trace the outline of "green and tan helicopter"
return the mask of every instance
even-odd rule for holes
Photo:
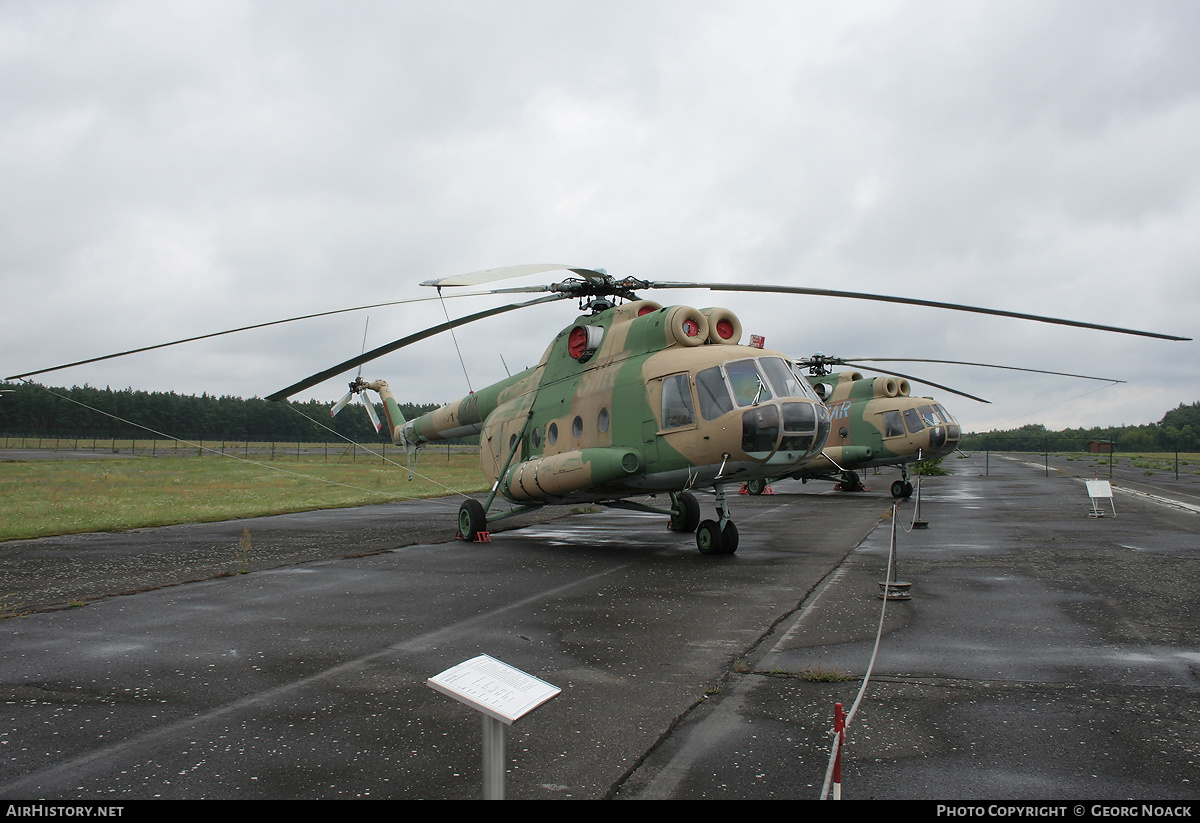
[[[923,459],[934,459],[953,453],[961,439],[961,428],[945,407],[930,398],[911,397],[909,380],[902,377],[865,377],[857,370],[808,376],[808,381],[827,406],[831,421],[830,435],[820,456],[788,476],[805,482],[816,479],[835,481],[844,492],[863,490],[860,474],[864,469],[894,465],[901,469],[901,478],[891,484],[892,497],[903,498],[911,495],[913,487],[908,478],[907,465]],[[765,487],[761,480],[746,484],[750,494],[761,494]]]
[[[489,270],[422,283],[440,290],[551,271],[569,271],[578,276],[544,285],[495,289],[471,294],[545,293],[540,297],[451,319],[362,354],[267,396],[280,401],[405,346],[483,318],[558,300],[576,299],[582,313],[555,337],[536,366],[410,421],[404,419],[387,382],[355,379],[335,411],[345,406],[351,396],[374,390],[383,400],[389,435],[414,458],[425,445],[478,433],[481,466],[492,487],[484,503],[469,498],[459,507],[459,537],[475,541],[489,540],[488,524],[547,504],[585,502],[668,515],[671,529],[696,533],[697,548],[705,554],[732,554],[740,541],[725,498],[726,485],[793,475],[818,460],[830,433],[830,414],[802,374],[781,353],[741,344],[742,324],[729,309],[668,306],[640,298],[636,292],[662,288],[819,295],[944,308],[1172,340],[1186,338],[1007,311],[864,293],[754,284],[710,284],[613,278],[603,270],[552,264],[537,264]],[[410,301],[395,301],[275,321],[99,357],[7,378],[16,379],[132,353],[295,320]],[[710,488],[715,494],[716,519],[702,520],[693,490]],[[670,507],[656,507],[636,498],[669,495]],[[506,512],[492,510],[497,495],[515,506]]]
[[[888,361],[934,363],[1007,370],[1099,381],[1115,384],[1125,382],[1115,379],[1029,368],[962,361],[915,358],[835,358],[818,353],[811,357],[792,361],[793,366],[810,373],[805,377],[828,408],[831,420],[831,434],[820,456],[789,477],[806,481],[819,479],[837,483],[840,490],[852,492],[865,490],[859,474],[869,468],[897,466],[902,476],[891,484],[890,491],[894,498],[908,498],[914,489],[908,477],[908,464],[940,458],[955,452],[961,440],[961,428],[949,411],[933,398],[912,396],[910,381],[923,383],[984,404],[990,401],[929,380],[865,364]],[[880,372],[887,376],[867,377],[857,370],[834,372],[832,366],[850,366]],[[755,480],[745,484],[749,494],[763,494],[767,482]]]

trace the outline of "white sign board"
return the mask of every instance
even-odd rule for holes
[[[481,655],[427,679],[427,685],[509,725],[560,693],[561,689],[487,655]]]
[[[1091,517],[1103,517],[1104,513],[1100,510],[1098,501],[1102,499],[1109,499],[1114,518],[1116,514],[1112,487],[1109,480],[1093,479],[1095,480],[1085,480],[1087,490],[1092,506]]]

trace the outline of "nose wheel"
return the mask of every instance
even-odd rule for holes
[[[702,554],[717,555],[731,555],[736,552],[739,544],[739,534],[736,526],[729,517],[725,502],[723,485],[717,484],[715,488],[716,497],[715,506],[719,520],[703,520],[696,529],[697,548]]]
[[[697,547],[702,554],[718,555],[719,554],[730,555],[736,553],[739,543],[739,535],[735,524],[731,521],[727,521],[723,529],[717,521],[705,520],[698,527],[696,533]]]
[[[908,479],[907,470],[905,465],[901,464],[901,469],[902,477],[891,485],[891,493],[894,498],[907,498],[911,496],[913,492],[913,485]]]

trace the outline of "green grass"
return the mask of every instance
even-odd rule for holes
[[[487,489],[476,453],[430,451],[423,454],[418,476],[410,482],[405,467],[380,461],[327,461],[320,454],[253,463],[223,457],[185,457],[12,461],[0,462],[0,499],[4,499],[7,516],[0,521],[0,541],[79,532],[104,531],[193,522],[205,522],[325,508],[345,507]]]
[[[1160,456],[1149,456],[1143,455],[1134,458],[1132,462],[1135,467],[1151,470],[1154,469],[1165,471],[1173,471],[1175,466],[1174,455]]]
[[[811,682],[821,682],[825,683],[836,682],[845,682],[853,679],[852,675],[832,668],[828,668],[819,664],[816,666],[802,669],[799,674],[801,679]]]
[[[14,602],[11,595],[0,595],[0,620],[24,616],[27,612],[23,611],[24,602]]]
[[[944,458],[940,457],[935,459],[925,460],[918,461],[912,464],[912,470],[914,474],[924,476],[943,476],[951,474],[950,470],[945,469],[941,464]]]

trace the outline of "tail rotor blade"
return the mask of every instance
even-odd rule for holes
[[[354,394],[353,389],[344,396],[331,408],[330,412],[331,418],[336,416],[351,400]]]
[[[365,408],[370,418],[377,434],[381,431],[382,425],[374,408],[372,403],[362,395],[359,395],[359,401]]]

